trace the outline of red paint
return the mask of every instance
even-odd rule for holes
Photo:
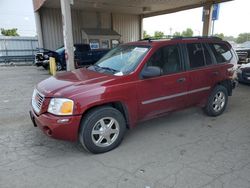
[[[129,123],[129,127],[134,127],[137,122],[157,117],[168,112],[185,108],[189,106],[198,105],[204,106],[208,96],[212,89],[218,82],[229,79],[228,68],[232,67],[232,64],[221,64],[203,67],[195,70],[187,70],[183,72],[164,76],[147,79],[140,79],[140,74],[143,67],[152,54],[160,47],[170,44],[177,44],[185,43],[188,41],[179,39],[178,40],[147,42],[148,41],[130,43],[128,44],[145,45],[151,45],[151,49],[141,62],[134,72],[128,75],[122,76],[117,76],[104,74],[88,70],[84,68],[70,72],[60,73],[56,77],[51,77],[41,82],[37,85],[37,89],[46,97],[41,110],[40,114],[37,115],[32,111],[36,124],[43,130],[51,129],[51,136],[55,138],[74,141],[78,140],[78,131],[81,119],[87,110],[93,107],[106,104],[112,102],[121,102],[127,111]],[[47,112],[48,105],[51,97],[60,97],[72,99],[75,103],[74,108],[74,116],[65,117],[70,119],[70,121],[62,124],[57,123],[57,120],[65,118],[60,116],[55,116]],[[142,104],[143,101],[147,101],[158,97],[175,95],[177,93],[189,92],[189,91],[210,86],[210,89],[177,97],[167,100],[160,101],[147,104]],[[206,39],[198,40],[187,40],[189,41],[198,42],[202,41],[207,42],[212,40]],[[184,82],[178,83],[177,80],[181,78],[185,78]],[[219,72],[219,76],[212,74],[217,71]]]

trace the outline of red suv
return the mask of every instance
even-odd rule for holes
[[[99,153],[106,152],[115,148],[120,144],[126,130],[132,128],[139,122],[160,116],[172,111],[178,110],[193,106],[201,106],[209,116],[218,116],[225,110],[228,100],[228,96],[232,96],[234,68],[237,62],[237,57],[230,44],[217,38],[211,37],[194,37],[192,38],[177,38],[166,40],[145,40],[121,45],[112,50],[95,64],[88,67],[69,72],[61,73],[54,77],[51,77],[39,83],[33,93],[32,102],[32,109],[30,113],[34,125],[39,127],[49,136],[59,139],[74,141],[79,140],[82,145],[89,151],[93,153]]]

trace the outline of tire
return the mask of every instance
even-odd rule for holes
[[[42,65],[42,67],[46,70],[50,69],[49,68],[49,66],[47,65]]]
[[[208,101],[206,107],[204,109],[205,113],[209,116],[216,116],[221,115],[224,111],[227,105],[228,101],[228,93],[227,89],[223,86],[221,85],[217,85],[213,90],[208,99]]]
[[[62,71],[63,69],[63,67],[60,62],[57,62],[56,65],[57,71]]]
[[[83,118],[81,122],[79,134],[79,140],[83,147],[88,151],[95,154],[99,153],[103,153],[111,150],[117,147],[121,142],[124,136],[126,129],[126,123],[124,117],[121,112],[114,108],[107,106],[99,107],[92,110],[86,114]]]

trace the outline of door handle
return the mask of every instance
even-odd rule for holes
[[[212,71],[212,75],[216,76],[220,74],[219,73],[218,71],[214,71],[213,73]]]
[[[177,82],[180,83],[186,81],[186,78],[182,77],[184,78],[181,78],[177,79]]]

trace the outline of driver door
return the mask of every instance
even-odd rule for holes
[[[145,120],[153,118],[163,114],[164,113],[185,107],[186,103],[187,88],[187,84],[189,79],[188,74],[184,71],[184,67],[182,61],[180,47],[177,45],[169,45],[160,48],[156,50],[154,54],[149,59],[144,68],[148,66],[156,66],[162,69],[162,75],[157,77],[147,78],[142,78],[138,83],[137,91],[138,95],[139,116],[139,120]]]

